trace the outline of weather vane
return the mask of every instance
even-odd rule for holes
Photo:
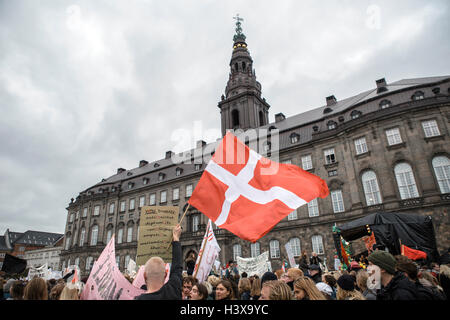
[[[241,23],[244,19],[238,16],[240,15],[238,14],[235,15],[237,16],[232,18],[236,20],[236,35],[234,36],[234,40],[241,39],[245,41],[245,36],[242,32]]]

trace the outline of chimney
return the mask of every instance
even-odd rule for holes
[[[383,79],[376,80],[377,89],[377,93],[381,93],[382,92],[387,91],[386,85],[387,85],[385,78],[381,78]]]
[[[142,167],[148,164],[148,161],[144,160],[141,160],[139,163],[139,167]]]
[[[171,159],[172,155],[174,155],[174,152],[170,151],[167,151],[165,157],[165,159]]]
[[[326,97],[326,101],[328,107],[329,106],[336,104],[337,101],[334,95],[333,95]]]
[[[202,140],[198,140],[196,143],[196,147],[198,148],[202,148],[203,147],[206,145],[206,142]]]
[[[285,115],[283,113],[279,113],[275,115],[275,122],[277,123],[282,121],[286,119]]]
[[[119,174],[127,170],[123,168],[118,168],[117,170],[117,174]]]

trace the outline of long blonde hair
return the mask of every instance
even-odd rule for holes
[[[294,288],[297,288],[302,290],[305,291],[306,295],[307,296],[309,300],[326,300],[325,296],[324,296],[316,286],[315,282],[311,279],[308,277],[304,276],[299,278],[294,282]]]
[[[290,288],[285,282],[278,280],[272,280],[264,282],[263,287],[269,287],[270,289],[269,299],[272,300],[292,300],[292,292]]]
[[[59,300],[79,300],[77,288],[70,288],[66,285],[62,291],[60,296]]]
[[[261,294],[261,279],[259,278],[254,278],[251,286],[251,290],[250,294],[252,297],[255,296],[260,296]]]

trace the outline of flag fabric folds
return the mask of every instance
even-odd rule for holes
[[[409,247],[402,244],[401,247],[401,254],[413,260],[426,259],[427,257],[427,256],[426,252],[419,250],[413,249]]]
[[[25,270],[27,266],[27,261],[24,259],[19,258],[14,256],[7,253],[5,253],[5,255],[3,263],[1,270],[8,274],[19,274],[25,271]]]
[[[282,219],[299,207],[319,197],[324,198],[330,194],[325,181],[319,177],[291,164],[281,164],[266,158],[249,148],[229,131],[222,140],[206,168],[188,202],[194,207],[210,218],[219,227],[228,230],[242,239],[255,242],[267,233]]]
[[[209,220],[200,251],[196,261],[195,267],[193,273],[195,278],[199,279],[199,283],[206,281],[215,262],[218,256],[221,249],[215,237],[212,225],[211,220]]]

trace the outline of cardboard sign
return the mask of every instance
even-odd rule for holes
[[[136,263],[141,266],[145,264],[150,257],[157,256],[162,258],[166,263],[172,261],[172,248],[170,244],[173,238],[173,229],[178,223],[179,208],[176,206],[143,206],[141,212],[141,217],[139,231],[139,238],[138,242]]]
[[[294,254],[293,255],[292,249],[289,242],[285,244],[285,248],[288,256],[288,258],[291,268],[295,268],[297,267],[295,263]]]

